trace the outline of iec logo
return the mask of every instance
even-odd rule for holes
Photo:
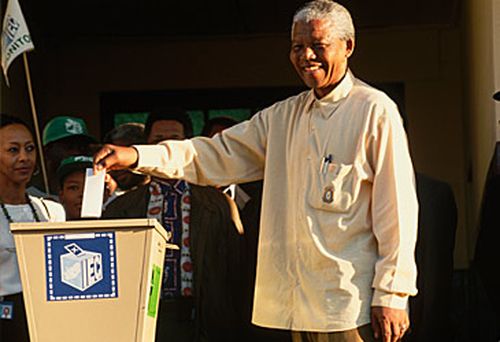
[[[59,301],[88,299],[111,298],[117,297],[117,286],[115,237],[113,232],[100,233],[56,235],[45,236],[45,250],[47,297],[48,301]]]
[[[78,290],[82,291],[86,290],[103,279],[102,266],[102,254],[83,250],[75,243],[71,243],[63,247],[69,252],[60,256],[61,276],[62,282]]]

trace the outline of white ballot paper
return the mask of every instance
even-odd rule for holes
[[[106,173],[104,170],[94,174],[93,169],[87,167],[84,188],[83,198],[82,202],[81,217],[87,217],[100,218],[102,213],[105,177]]]

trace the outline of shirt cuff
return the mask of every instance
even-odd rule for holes
[[[165,153],[165,147],[161,145],[132,145],[137,150],[138,156],[137,164],[133,170],[137,170],[142,168],[146,168],[159,167],[161,162],[161,158]]]
[[[407,309],[408,301],[409,296],[404,294],[402,295],[387,292],[375,289],[372,301],[372,306],[379,306],[386,307],[403,310]]]

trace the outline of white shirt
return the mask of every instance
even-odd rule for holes
[[[22,289],[17,259],[15,252],[15,245],[13,236],[10,230],[10,225],[2,210],[0,210],[0,296],[2,296],[20,293]],[[52,222],[61,221],[65,221],[65,215],[64,208],[58,203],[48,200],[41,200],[38,198],[29,196],[41,221],[47,221]],[[27,204],[17,205],[3,204],[14,222],[35,222],[35,218],[29,205]]]
[[[418,207],[414,182],[414,174],[404,130],[396,105],[383,93],[356,79],[349,72],[339,85],[323,99],[317,99],[312,90],[287,99],[259,112],[250,120],[228,129],[211,139],[199,138],[183,141],[166,141],[154,146],[136,146],[139,154],[137,170],[161,177],[178,177],[199,185],[220,185],[264,179],[261,224],[253,316],[253,323],[261,326],[301,331],[331,332],[352,329],[370,322],[370,305],[406,309],[408,295],[416,295],[416,269],[414,254],[417,230]]]

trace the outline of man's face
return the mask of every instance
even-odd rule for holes
[[[151,130],[147,139],[147,144],[155,144],[161,141],[166,140],[180,140],[185,139],[185,134],[184,129],[181,123],[177,121],[171,120],[160,120],[153,123],[151,127]]]
[[[348,59],[352,53],[354,45],[352,40],[345,41],[335,37],[332,34],[332,27],[324,20],[312,20],[309,22],[299,21],[294,24],[292,30],[292,38],[290,55],[290,59],[297,72],[306,85],[314,90],[317,96],[320,98],[331,92],[344,76],[347,69],[347,63]]]
[[[68,220],[79,219],[81,216],[81,211],[83,195],[85,176],[84,171],[77,171],[70,174],[65,178],[60,191],[59,192],[59,198],[61,203],[64,207],[66,214]]]

